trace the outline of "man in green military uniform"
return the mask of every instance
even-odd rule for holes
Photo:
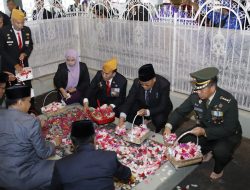
[[[222,89],[217,86],[217,79],[218,69],[214,67],[209,67],[190,74],[194,81],[194,89],[192,94],[171,114],[165,127],[165,135],[171,134],[171,130],[175,131],[178,127],[178,123],[193,110],[195,112],[197,119],[197,125],[192,130],[193,134],[199,137],[199,143],[201,146],[202,152],[204,155],[204,161],[207,161],[214,156],[215,164],[214,169],[210,176],[211,179],[217,179],[222,177],[224,168],[229,162],[235,149],[240,142],[242,135],[242,131],[240,123],[238,119],[238,111],[237,102],[233,96],[228,92]],[[186,140],[196,140],[191,134]]]

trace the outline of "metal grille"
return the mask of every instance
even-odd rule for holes
[[[119,66],[118,70],[127,77],[133,79],[137,76],[137,70],[142,64],[152,63],[157,73],[161,74],[171,81],[171,90],[179,93],[189,94],[191,89],[189,73],[208,66],[214,66],[218,67],[220,71],[219,78],[219,85],[233,94],[238,101],[240,108],[250,111],[250,42],[250,34],[248,30],[249,17],[247,11],[249,6],[238,3],[226,3],[223,1],[207,1],[199,6],[199,9],[194,10],[194,6],[179,6],[176,10],[168,5],[155,6],[151,4],[138,1],[128,1],[124,4],[120,4],[116,2],[90,1],[87,8],[83,11],[79,11],[64,17],[54,19],[30,21],[28,24],[31,28],[35,45],[30,61],[37,77],[55,72],[59,63],[64,61],[64,53],[67,48],[75,48],[80,52],[81,60],[87,63],[88,67],[94,69],[100,69],[104,60],[114,56],[118,57],[119,61]],[[222,16],[227,9],[228,17]],[[136,15],[138,12],[144,16]]]

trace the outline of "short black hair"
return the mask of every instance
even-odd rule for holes
[[[95,139],[95,135],[90,135],[92,136],[86,137],[82,138],[84,137],[79,138],[72,136],[71,135],[72,144],[73,142],[74,146],[77,146],[85,144],[93,144]]]
[[[6,98],[6,105],[7,109],[9,106],[17,104],[17,102],[21,99],[10,99]]]
[[[17,103],[19,100],[23,101],[28,97],[26,97],[22,98],[12,99],[6,98],[6,108],[10,107],[9,106],[17,104]]]

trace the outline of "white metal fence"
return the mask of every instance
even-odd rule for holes
[[[70,16],[53,19],[31,21],[27,22],[32,31],[33,39],[35,43],[33,52],[29,63],[34,67],[35,75],[37,77],[55,72],[58,64],[64,60],[64,53],[67,48],[76,48],[80,53],[82,60],[87,63],[88,67],[94,69],[100,69],[103,61],[113,56],[119,57],[119,71],[127,77],[132,79],[137,77],[137,71],[140,66],[147,63],[151,63],[154,65],[156,72],[166,77],[171,81],[172,91],[189,94],[191,89],[189,73],[204,67],[210,66],[214,66],[218,67],[220,71],[219,78],[219,85],[234,94],[238,101],[240,108],[250,111],[250,33],[248,30],[249,17],[247,12],[248,6],[241,4],[230,3],[226,5],[224,1],[207,1],[194,11],[194,6],[174,9],[170,6],[165,4],[159,7],[135,1],[130,1],[125,4],[117,4],[109,2],[92,1],[89,2],[86,10],[72,13],[72,11]],[[149,20],[148,22],[136,21],[138,20]],[[145,16],[136,15],[138,12]],[[227,16],[223,15],[226,9]],[[191,14],[187,12],[191,10]]]

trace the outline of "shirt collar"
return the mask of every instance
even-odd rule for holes
[[[16,33],[21,32],[21,30],[19,31],[15,30],[13,26],[12,27],[13,31]]]
[[[210,104],[213,99],[216,93],[216,91],[208,98],[209,102]]]
[[[108,79],[109,83],[110,84],[111,84],[113,79],[112,77],[109,81]]]

